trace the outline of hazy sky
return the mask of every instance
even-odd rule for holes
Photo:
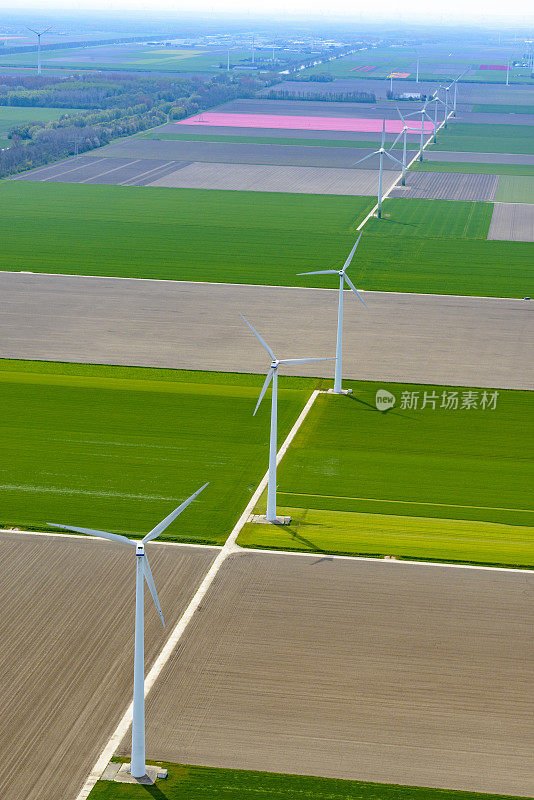
[[[146,12],[148,17],[179,19],[181,13],[237,13],[251,19],[256,15],[278,15],[282,19],[287,16],[337,18],[342,17],[359,20],[388,19],[394,23],[411,21],[425,23],[436,21],[446,24],[461,21],[468,23],[491,24],[501,20],[509,25],[534,26],[534,0],[451,0],[432,2],[425,0],[375,0],[371,3],[351,0],[273,0],[252,3],[248,0],[77,0],[76,4],[62,5],[55,0],[18,0],[16,7],[17,12],[32,11],[42,14],[62,12],[72,18],[79,12],[95,12],[99,15],[115,16],[119,13],[132,13]],[[12,0],[0,0],[0,8],[11,13],[14,9]]]

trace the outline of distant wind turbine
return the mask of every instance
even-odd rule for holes
[[[356,250],[359,244],[362,234],[360,234],[341,270],[331,269],[311,272],[299,273],[299,275],[336,274],[339,276],[339,289],[338,312],[337,330],[336,353],[335,375],[334,384],[334,393],[342,394],[342,347],[343,325],[343,307],[344,285],[346,280],[349,287],[355,294],[364,306],[369,308],[350,279],[346,274],[347,269],[351,263]]]
[[[401,183],[404,187],[406,182],[407,158],[407,133],[418,133],[419,131],[413,128],[409,128],[399,108],[397,106],[397,111],[403,124],[403,128],[391,145],[390,150],[393,149],[401,137],[403,137],[403,146],[402,169],[402,174]]]
[[[406,117],[416,116],[420,115],[421,123],[420,136],[420,140],[419,161],[423,161],[424,134],[424,128],[425,116],[432,122],[434,122],[426,110],[429,101],[425,101],[423,106],[421,110],[407,114]]]
[[[162,623],[165,627],[163,615],[145,549],[146,544],[161,534],[168,526],[206,487],[206,483],[156,526],[139,542],[118,534],[108,532],[53,523],[46,524],[71,531],[103,538],[135,547],[136,557],[136,592],[135,615],[134,672],[133,705],[131,771],[131,775],[136,778],[142,777],[146,774],[145,753],[145,709],[144,686],[144,579],[146,581]]]
[[[401,161],[396,158],[384,148],[385,140],[385,118],[383,122],[381,145],[379,149],[365,156],[353,164],[354,166],[376,155],[379,155],[379,171],[378,194],[378,203],[377,216],[380,220],[382,213],[382,195],[383,173],[383,159],[385,155],[391,160],[402,166]]]
[[[26,28],[34,33],[37,37],[38,44],[37,47],[37,74],[40,75],[41,73],[41,36],[50,31],[52,27],[52,26],[40,32],[30,28]]]
[[[277,359],[273,351],[242,313],[240,315],[271,359],[271,363],[253,414],[255,415],[271,381],[273,382],[272,390],[271,419],[268,478],[267,510],[266,520],[271,523],[276,523],[280,521],[276,514],[276,466],[277,444],[277,398],[278,366],[283,365],[288,366],[328,360],[333,360],[333,357],[323,358]]]

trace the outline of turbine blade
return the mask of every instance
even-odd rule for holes
[[[393,149],[404,133],[404,130],[402,130],[395,139],[389,148],[389,150]],[[408,126],[406,126],[407,130],[409,130]]]
[[[345,275],[345,279],[347,282],[351,290],[354,292],[365,307],[368,308],[367,304],[365,302],[360,294],[350,279],[349,279],[347,275]]]
[[[404,118],[398,106],[396,106],[396,109],[400,117],[404,124]]]
[[[354,162],[352,166],[356,166],[357,164],[361,163],[374,155],[376,155],[380,152],[379,151],[375,151],[371,153],[358,160],[359,161]]]
[[[384,148],[385,138],[385,133],[386,121],[384,117],[383,121],[382,134],[381,142],[381,146],[382,150]]]
[[[360,234],[347,258],[341,271],[343,275],[350,264],[361,239],[362,233]]]
[[[112,541],[116,541],[130,545],[135,545],[135,542],[122,535],[91,529],[79,527],[63,525],[61,524],[47,522],[46,524],[53,527],[56,527],[75,532],[94,536],[107,539]]]
[[[403,165],[401,161],[395,157],[388,151],[386,151],[388,150],[384,151],[384,155],[385,155],[389,158],[397,163],[402,167]]]
[[[258,400],[254,411],[253,416],[255,415],[266,392],[272,378],[274,374],[274,369],[270,368],[267,374]]]
[[[280,360],[279,364],[288,365],[294,365],[315,362],[323,361],[328,360],[335,360],[337,357],[323,357],[321,358],[312,358],[292,359],[288,359]]]
[[[325,270],[309,272],[299,273],[296,275],[306,275],[327,274],[339,274],[338,270],[331,269],[329,270]]]
[[[273,351],[270,347],[246,318],[243,314],[240,313],[241,318],[244,320],[247,325],[251,330],[258,340],[262,346],[267,352],[273,361],[276,358]]]
[[[142,539],[142,543],[146,543],[154,539],[168,527],[171,523],[209,484],[209,482],[207,482],[165,518]]]
[[[152,574],[146,553],[145,552],[144,561],[144,576],[149,589],[155,604],[157,611],[162,623],[163,627],[165,627],[165,623],[156,589]]]

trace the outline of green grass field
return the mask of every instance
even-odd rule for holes
[[[153,787],[124,784],[108,781],[98,781],[89,796],[90,800],[134,800],[150,796],[162,800],[258,800],[347,800],[520,800],[510,796],[482,794],[470,792],[392,785],[326,778],[182,765],[156,762],[168,769],[168,778],[157,782]]]
[[[66,114],[75,113],[79,113],[79,109],[40,107],[22,107],[0,106],[0,137],[5,137],[9,130],[13,126],[29,122],[48,122],[56,120]]]
[[[5,181],[0,184],[4,230],[0,268],[10,270],[264,284],[295,284],[295,273],[343,260],[353,243],[355,227],[373,206],[373,198],[224,191],[63,184]]]
[[[530,488],[534,480],[533,437],[527,426],[534,410],[534,395],[530,392],[500,390],[496,399],[496,409],[481,407],[484,390],[477,390],[477,408],[462,409],[466,388],[348,382],[354,389],[354,396],[319,395],[278,470],[278,511],[291,513],[294,522],[286,529],[247,524],[237,542],[249,546],[482,563],[534,566],[534,515]],[[397,397],[396,405],[387,412],[377,411],[374,398],[378,388],[385,388]],[[441,408],[443,395],[458,391],[458,408]],[[404,393],[417,392],[418,408],[403,408],[402,399]]]
[[[472,111],[476,113],[490,113],[523,114],[530,114],[534,115],[534,105],[521,105],[517,104],[513,105],[505,104],[473,104]]]
[[[227,49],[205,49],[200,48],[188,49],[179,49],[160,47],[153,47],[101,45],[97,46],[67,49],[48,50],[42,51],[42,65],[47,68],[90,70],[96,69],[117,71],[126,69],[130,71],[181,73],[221,73],[220,63],[227,65]],[[31,52],[0,55],[0,67],[16,67],[33,66],[36,62],[36,54]],[[232,50],[230,52],[230,66],[235,66],[241,59],[250,58],[250,50]],[[261,48],[256,48],[257,57],[261,55]],[[264,53],[270,57],[272,50],[265,50]]]
[[[504,176],[500,178],[496,199],[498,202],[519,203],[534,203],[534,177],[520,176],[513,177],[511,176]]]
[[[296,273],[342,264],[353,243],[357,225],[374,204],[374,198],[345,196],[106,186],[4,181],[0,186],[4,226],[0,269],[7,270],[259,284],[332,287],[329,276],[298,277]],[[529,294],[532,269],[532,245],[527,242],[486,241],[492,210],[492,204],[409,199],[389,199],[384,202],[384,219],[367,222],[353,273],[361,289],[391,291],[521,297]]]
[[[386,199],[383,206],[384,218],[380,220],[373,218],[366,224],[354,269],[356,284],[362,288],[388,291],[485,296],[522,297],[529,294],[533,269],[532,244],[527,242],[486,241],[493,205],[486,203],[409,199]],[[317,285],[333,285],[325,280]]]
[[[252,415],[263,376],[0,360],[0,377],[2,400],[2,443],[9,458],[1,466],[2,507],[0,514],[0,527],[7,525],[42,530],[47,521],[105,529],[130,535],[147,532],[183,500],[208,480],[211,484],[164,536],[170,539],[221,544],[231,530],[267,468],[269,425],[269,406]],[[287,434],[317,381],[289,378],[281,382],[280,441]]]
[[[410,170],[429,172],[457,173],[470,174],[490,174],[520,176],[528,176],[534,179],[534,165],[501,164],[489,163],[422,161],[424,162],[415,161]]]
[[[163,140],[173,140],[256,144],[266,144],[290,146],[330,147],[359,148],[375,148],[380,145],[375,141],[311,139],[252,136],[176,133],[165,131],[161,131],[157,128],[137,135],[138,138],[145,138]],[[394,149],[402,149],[402,143],[397,143]],[[412,151],[418,148],[412,145]]]
[[[534,154],[534,126],[462,123],[452,122],[447,128],[440,131],[438,144],[429,144],[429,149],[444,151],[524,154]]]

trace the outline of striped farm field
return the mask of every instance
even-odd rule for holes
[[[294,517],[290,528],[275,530],[260,525],[247,525],[238,539],[240,545],[357,554],[529,566],[534,568],[534,509],[528,492],[534,478],[531,442],[525,435],[525,422],[534,411],[532,392],[483,390],[407,384],[348,383],[354,390],[352,397],[320,395],[278,469],[279,510]],[[396,397],[395,406],[386,412],[376,410],[375,397],[377,389],[385,389]]]
[[[496,198],[497,202],[518,203],[523,203],[534,204],[534,176],[501,176]]]
[[[233,374],[0,360],[3,442],[10,457],[2,472],[2,504],[0,527],[13,526],[42,531],[48,521],[77,525],[133,535],[148,531],[184,499],[209,480],[209,486],[176,525],[170,527],[162,538],[213,544],[222,543],[231,530],[264,473],[269,411],[267,405],[253,418],[252,413],[263,377]],[[278,431],[283,441],[317,380],[285,378]]]

